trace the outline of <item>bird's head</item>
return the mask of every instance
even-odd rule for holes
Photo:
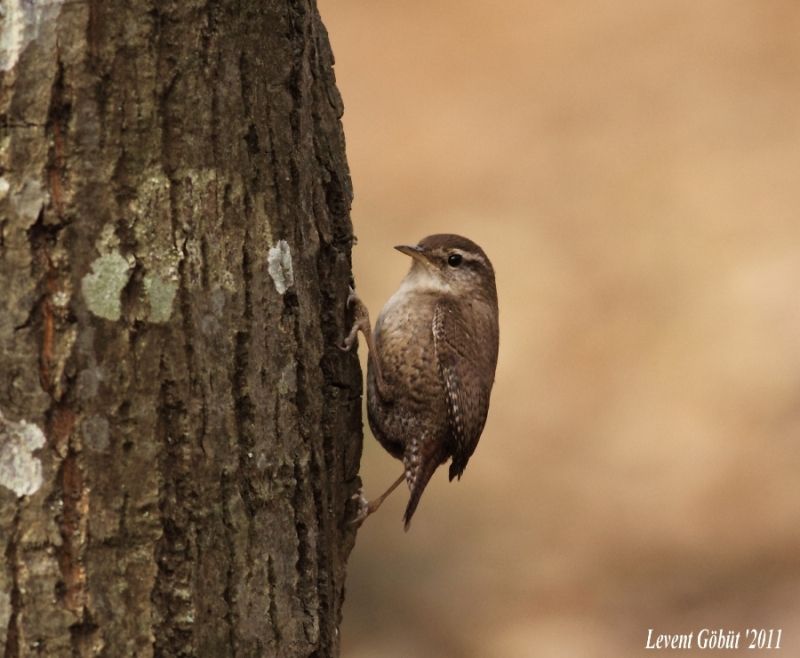
[[[414,259],[405,281],[416,289],[423,289],[464,298],[472,298],[479,297],[496,302],[495,274],[492,265],[485,253],[476,243],[464,237],[452,234],[435,234],[425,238],[416,245],[399,245],[394,248]]]

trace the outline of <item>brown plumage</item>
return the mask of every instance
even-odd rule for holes
[[[344,348],[350,348],[359,329],[365,333],[370,351],[367,380],[368,417],[373,433],[384,448],[404,463],[404,476],[383,496],[362,510],[357,520],[361,520],[377,508],[388,493],[404,478],[411,494],[403,519],[407,528],[428,482],[436,469],[452,457],[449,478],[460,477],[476,447],[486,420],[498,353],[498,310],[494,272],[488,257],[478,245],[464,237],[448,234],[428,236],[417,245],[395,247],[413,258],[411,269],[381,312],[371,336],[367,311],[353,294],[350,299],[356,306],[356,321]]]

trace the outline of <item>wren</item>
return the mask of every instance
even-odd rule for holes
[[[354,312],[354,324],[341,349],[350,350],[360,330],[365,336],[369,352],[367,372],[367,402],[369,425],[380,444],[394,457],[403,461],[404,472],[381,497],[368,503],[359,492],[360,510],[354,522],[359,523],[378,508],[385,498],[405,479],[411,493],[404,515],[406,531],[424,490],[435,470],[450,458],[449,479],[460,478],[477,445],[486,421],[497,361],[499,340],[498,305],[494,269],[484,251],[469,239],[451,233],[427,236],[415,246],[396,246],[397,250],[413,258],[411,267],[398,289],[383,307],[372,333],[367,309],[352,290],[347,302]]]

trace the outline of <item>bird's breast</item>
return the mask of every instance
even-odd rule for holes
[[[375,327],[375,344],[384,378],[398,399],[427,400],[439,393],[441,387],[435,358],[432,328],[435,300],[428,294],[406,289],[402,287],[389,299],[380,314]]]

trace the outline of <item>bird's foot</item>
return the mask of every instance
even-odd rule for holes
[[[352,286],[348,286],[348,296],[346,302],[347,308],[351,307],[355,303],[360,300],[357,294]]]
[[[371,328],[368,310],[356,293],[351,286],[346,303],[347,308],[353,308],[354,322],[348,335],[338,347],[343,351],[350,351],[357,340],[357,335],[359,331],[363,332],[368,337],[371,332]]]
[[[363,488],[360,488],[350,499],[356,501],[358,506],[356,514],[349,524],[356,526],[360,526],[367,517],[374,511],[363,493]]]
[[[372,501],[368,501],[363,494],[363,488],[360,488],[350,499],[358,501],[358,510],[356,515],[350,523],[352,525],[360,525],[370,515],[376,511],[381,506],[383,502],[400,484],[406,480],[405,473],[402,473],[398,479],[380,496]]]

